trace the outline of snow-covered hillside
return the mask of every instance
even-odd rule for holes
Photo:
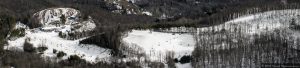
[[[207,32],[222,32],[226,31],[228,35],[229,34],[234,34],[232,35],[242,34],[244,38],[245,37],[248,37],[249,42],[251,42],[251,37],[252,39],[253,35],[267,34],[274,33],[279,33],[281,38],[282,37],[283,37],[290,41],[292,41],[296,42],[297,39],[300,38],[299,35],[300,33],[298,27],[300,24],[299,19],[300,21],[300,10],[298,9],[290,9],[288,10],[277,10],[259,13],[251,15],[238,18],[224,23],[219,25],[205,28],[198,28],[198,34],[202,34],[202,36],[206,36],[204,34]],[[214,36],[213,34],[206,37],[201,37],[204,38],[211,38],[209,37],[219,38]],[[296,44],[295,43],[293,47],[299,49],[299,46]],[[233,40],[237,40],[233,38],[232,38]],[[237,39],[241,39],[242,38],[237,38]]]
[[[297,25],[299,25],[300,24],[298,21],[300,17],[300,10],[296,9],[292,9],[288,10],[277,10],[271,11],[255,14],[248,16],[241,17],[230,21],[226,22],[225,23],[220,25],[207,28],[200,28],[200,30],[206,30],[210,31],[213,30],[220,31],[223,29],[230,31],[234,31],[234,29],[238,29],[245,32],[245,33],[250,34],[255,34],[263,32],[270,31],[277,29],[288,29],[288,27],[292,26],[291,23],[294,19],[294,23]]]
[[[287,9],[285,10],[276,10],[264,12],[259,13],[240,17],[229,21],[219,25],[213,26],[208,27],[198,28],[197,36],[197,42],[199,42],[196,47],[195,51],[193,53],[194,58],[198,59],[193,62],[193,67],[198,68],[210,68],[225,67],[230,68],[249,67],[260,68],[262,63],[293,63],[298,62],[294,56],[298,56],[297,52],[298,52],[300,45],[299,29],[300,21],[300,9]],[[286,59],[288,56],[289,60]]]
[[[142,8],[141,8],[134,4],[136,1],[137,0],[104,0],[108,3],[113,4],[116,9],[112,10],[112,12],[117,13],[123,13],[130,14],[145,15],[152,16],[154,15],[150,12]]]
[[[109,49],[102,48],[95,45],[84,44],[80,44],[79,41],[84,39],[88,37],[84,37],[77,39],[73,40],[69,40],[62,38],[59,36],[60,32],[67,34],[75,32],[76,33],[84,33],[89,31],[93,31],[96,26],[92,19],[90,17],[89,19],[85,21],[80,18],[80,12],[77,10],[70,8],[49,8],[51,9],[46,9],[36,13],[34,16],[37,20],[39,20],[42,25],[41,27],[30,29],[25,25],[21,23],[17,23],[15,29],[25,29],[25,35],[26,36],[15,39],[8,40],[8,45],[4,48],[8,50],[17,49],[23,50],[23,45],[24,47],[25,42],[27,42],[33,45],[33,47],[48,47],[45,51],[41,53],[43,57],[47,57],[56,58],[58,52],[62,51],[62,52],[66,53],[66,56],[62,57],[62,59],[66,59],[71,55],[76,55],[90,62],[97,62],[103,60],[107,60],[110,56],[110,54],[111,50]]]
[[[64,33],[66,35],[70,34],[71,33],[80,33],[93,31],[93,30],[96,26],[94,22],[90,16],[87,20],[84,20],[82,14],[78,10],[70,8],[50,8],[38,12],[34,14],[34,18],[36,18],[40,23],[42,25],[41,28],[42,29],[46,31],[51,31],[53,30]]]

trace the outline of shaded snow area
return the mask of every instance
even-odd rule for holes
[[[195,44],[196,42],[193,35],[188,33],[172,33],[158,32],[150,30],[132,30],[132,31],[128,33],[128,35],[124,38],[123,39],[124,42],[128,44],[128,46],[138,45],[136,46],[143,48],[139,50],[146,53],[147,59],[149,59],[152,61],[159,61],[166,62],[166,58],[165,60],[167,54],[174,53],[174,57],[176,58],[180,58],[185,55],[191,55],[191,54],[194,49]],[[177,64],[180,65],[182,64]]]
[[[110,51],[112,50],[108,49],[102,48],[95,45],[84,44],[80,44],[79,41],[84,39],[88,37],[86,37],[78,38],[80,39],[69,40],[62,38],[59,36],[59,32],[62,32],[67,34],[70,33],[74,32],[79,33],[83,33],[89,31],[93,31],[96,26],[92,20],[93,19],[90,19],[86,21],[81,21],[79,17],[77,16],[80,16],[80,12],[77,10],[69,8],[53,8],[49,9],[43,10],[34,15],[40,22],[42,25],[41,27],[30,29],[25,25],[21,23],[17,23],[15,29],[19,29],[21,28],[25,29],[25,35],[24,37],[20,37],[16,39],[8,40],[8,45],[4,48],[8,50],[17,49],[23,50],[23,48],[25,41],[26,41],[31,44],[36,48],[41,47],[48,47],[46,48],[48,49],[41,53],[43,57],[47,57],[56,58],[57,54],[57,53],[61,51],[67,54],[61,58],[66,59],[71,55],[76,55],[87,61],[92,62],[90,63],[97,62],[102,60],[106,60],[110,57]],[[63,19],[62,16],[66,16]],[[56,50],[57,52],[53,52]]]

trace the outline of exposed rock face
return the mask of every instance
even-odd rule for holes
[[[33,17],[38,21],[39,21],[39,24],[41,24],[41,29],[44,31],[56,31],[61,32],[60,35],[65,38],[67,38],[70,36],[74,36],[78,37],[78,35],[82,36],[84,33],[93,31],[96,26],[94,23],[94,22],[91,17],[82,17],[80,11],[75,9],[69,8],[49,8],[35,13]],[[88,19],[83,19],[86,18]]]
[[[55,25],[57,21],[58,22],[60,22],[62,23],[57,23],[60,24],[68,24],[77,23],[75,22],[70,20],[74,20],[78,19],[79,15],[80,17],[80,12],[78,10],[70,8],[49,8],[51,9],[46,9],[38,12],[34,14],[34,18],[35,16],[43,25],[44,26],[57,26]],[[65,19],[66,22],[62,22],[63,18],[64,19]],[[63,17],[64,15],[64,18]]]

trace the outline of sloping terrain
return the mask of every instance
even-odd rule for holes
[[[289,9],[285,10],[279,10],[269,11],[261,13],[255,14],[248,16],[241,17],[224,23],[219,25],[205,28],[198,28],[199,31],[198,34],[202,34],[205,32],[214,32],[219,33],[232,34],[232,32],[234,36],[235,33],[240,34],[247,36],[251,36],[265,34],[271,34],[276,33],[280,35],[279,37],[286,38],[290,41],[295,40],[298,38],[299,31],[298,28],[299,23],[298,20],[300,15],[298,9]],[[295,47],[297,46],[292,46]]]
[[[299,28],[299,21],[298,23],[299,17],[299,9],[288,9],[286,10],[277,10],[264,12],[242,17],[232,20],[216,26],[207,27],[203,28],[198,28],[198,40],[199,44],[197,45],[193,54],[194,58],[193,67],[207,67],[211,68],[218,67],[229,67],[233,68],[244,67],[259,67],[264,66],[264,63],[289,63],[291,64],[300,62],[298,57],[299,57]]]
[[[34,16],[38,20],[40,21],[41,26],[37,28],[30,29],[25,25],[21,23],[17,23],[16,27],[15,25],[15,30],[19,29],[23,29],[26,31],[23,31],[25,35],[16,39],[12,39],[8,40],[8,45],[4,48],[8,50],[18,49],[26,51],[26,45],[33,46],[40,54],[41,52],[44,57],[57,58],[63,57],[62,58],[62,59],[66,59],[71,55],[76,55],[87,61],[92,62],[99,62],[100,60],[107,59],[110,57],[110,49],[107,49],[99,47],[95,45],[81,44],[79,42],[80,40],[88,38],[89,37],[77,37],[80,39],[74,38],[73,37],[75,36],[69,36],[72,35],[79,35],[87,33],[90,31],[93,31],[96,26],[93,21],[89,19],[86,21],[80,18],[80,12],[77,10],[69,8],[49,8],[51,9],[46,9],[36,13]],[[66,56],[62,55],[63,56],[58,56],[60,52],[65,53]],[[39,48],[44,48],[42,47],[46,48],[46,49],[42,51],[38,51]],[[72,38],[72,41],[67,39]]]

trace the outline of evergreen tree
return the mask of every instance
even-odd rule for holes
[[[62,23],[65,24],[66,23],[66,19],[65,15],[62,15],[60,18]]]

